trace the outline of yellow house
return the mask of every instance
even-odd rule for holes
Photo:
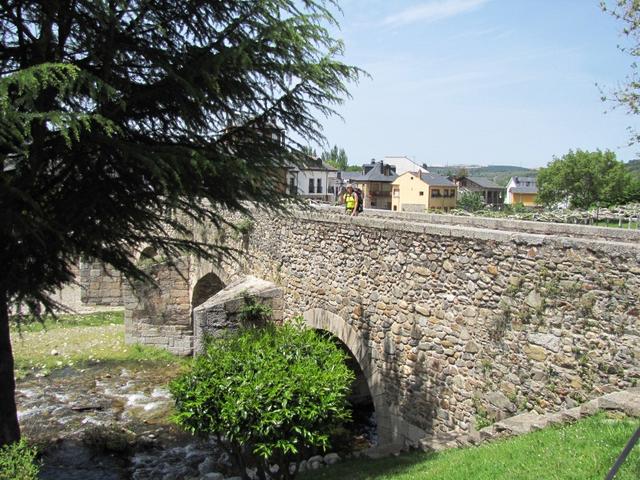
[[[434,209],[446,212],[456,207],[457,201],[457,186],[445,177],[436,174],[419,172],[406,172],[392,182],[392,211],[422,212]]]
[[[506,188],[507,194],[505,201],[506,204],[516,204],[520,203],[526,206],[535,206],[538,192],[536,178],[532,177],[516,177],[511,178]]]

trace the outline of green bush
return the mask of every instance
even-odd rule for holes
[[[243,325],[258,326],[266,324],[270,319],[273,313],[272,308],[268,305],[262,303],[255,298],[245,293],[244,299],[245,305],[239,310],[239,318]]]
[[[26,442],[24,440],[0,448],[0,480],[37,480],[39,469],[36,459],[37,453],[36,449],[28,446]]]
[[[278,465],[278,472],[270,474],[272,478],[293,478],[296,472],[289,472],[289,462],[298,462],[316,448],[327,449],[329,437],[336,427],[350,418],[350,411],[346,400],[354,375],[345,363],[345,355],[330,339],[304,327],[300,319],[284,325],[242,329],[224,338],[208,339],[203,354],[195,359],[190,370],[172,383],[170,388],[176,402],[175,421],[191,433],[217,436],[218,440],[230,453],[243,473],[246,467],[255,467],[260,478],[265,479],[270,465]]]
[[[512,205],[512,209],[513,213],[525,213],[529,211],[529,210],[523,203],[519,202]]]
[[[469,212],[475,212],[483,209],[485,205],[483,198],[481,194],[477,192],[464,192],[460,197],[457,203],[457,207]]]

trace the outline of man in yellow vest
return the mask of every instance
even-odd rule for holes
[[[346,213],[352,216],[357,216],[358,212],[358,205],[359,199],[357,194],[353,190],[352,185],[347,185],[345,194],[343,196],[343,201],[345,205]]]

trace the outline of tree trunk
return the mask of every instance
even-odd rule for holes
[[[10,337],[7,299],[5,292],[0,292],[0,447],[20,440],[20,434],[15,401],[15,390],[14,365]]]

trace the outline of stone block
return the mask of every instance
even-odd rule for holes
[[[542,347],[553,352],[558,353],[561,348],[561,340],[556,336],[551,334],[537,333],[529,333],[528,338],[529,342]]]
[[[525,345],[523,348],[524,353],[532,360],[537,361],[544,361],[547,355],[546,350],[541,347],[533,345]]]

